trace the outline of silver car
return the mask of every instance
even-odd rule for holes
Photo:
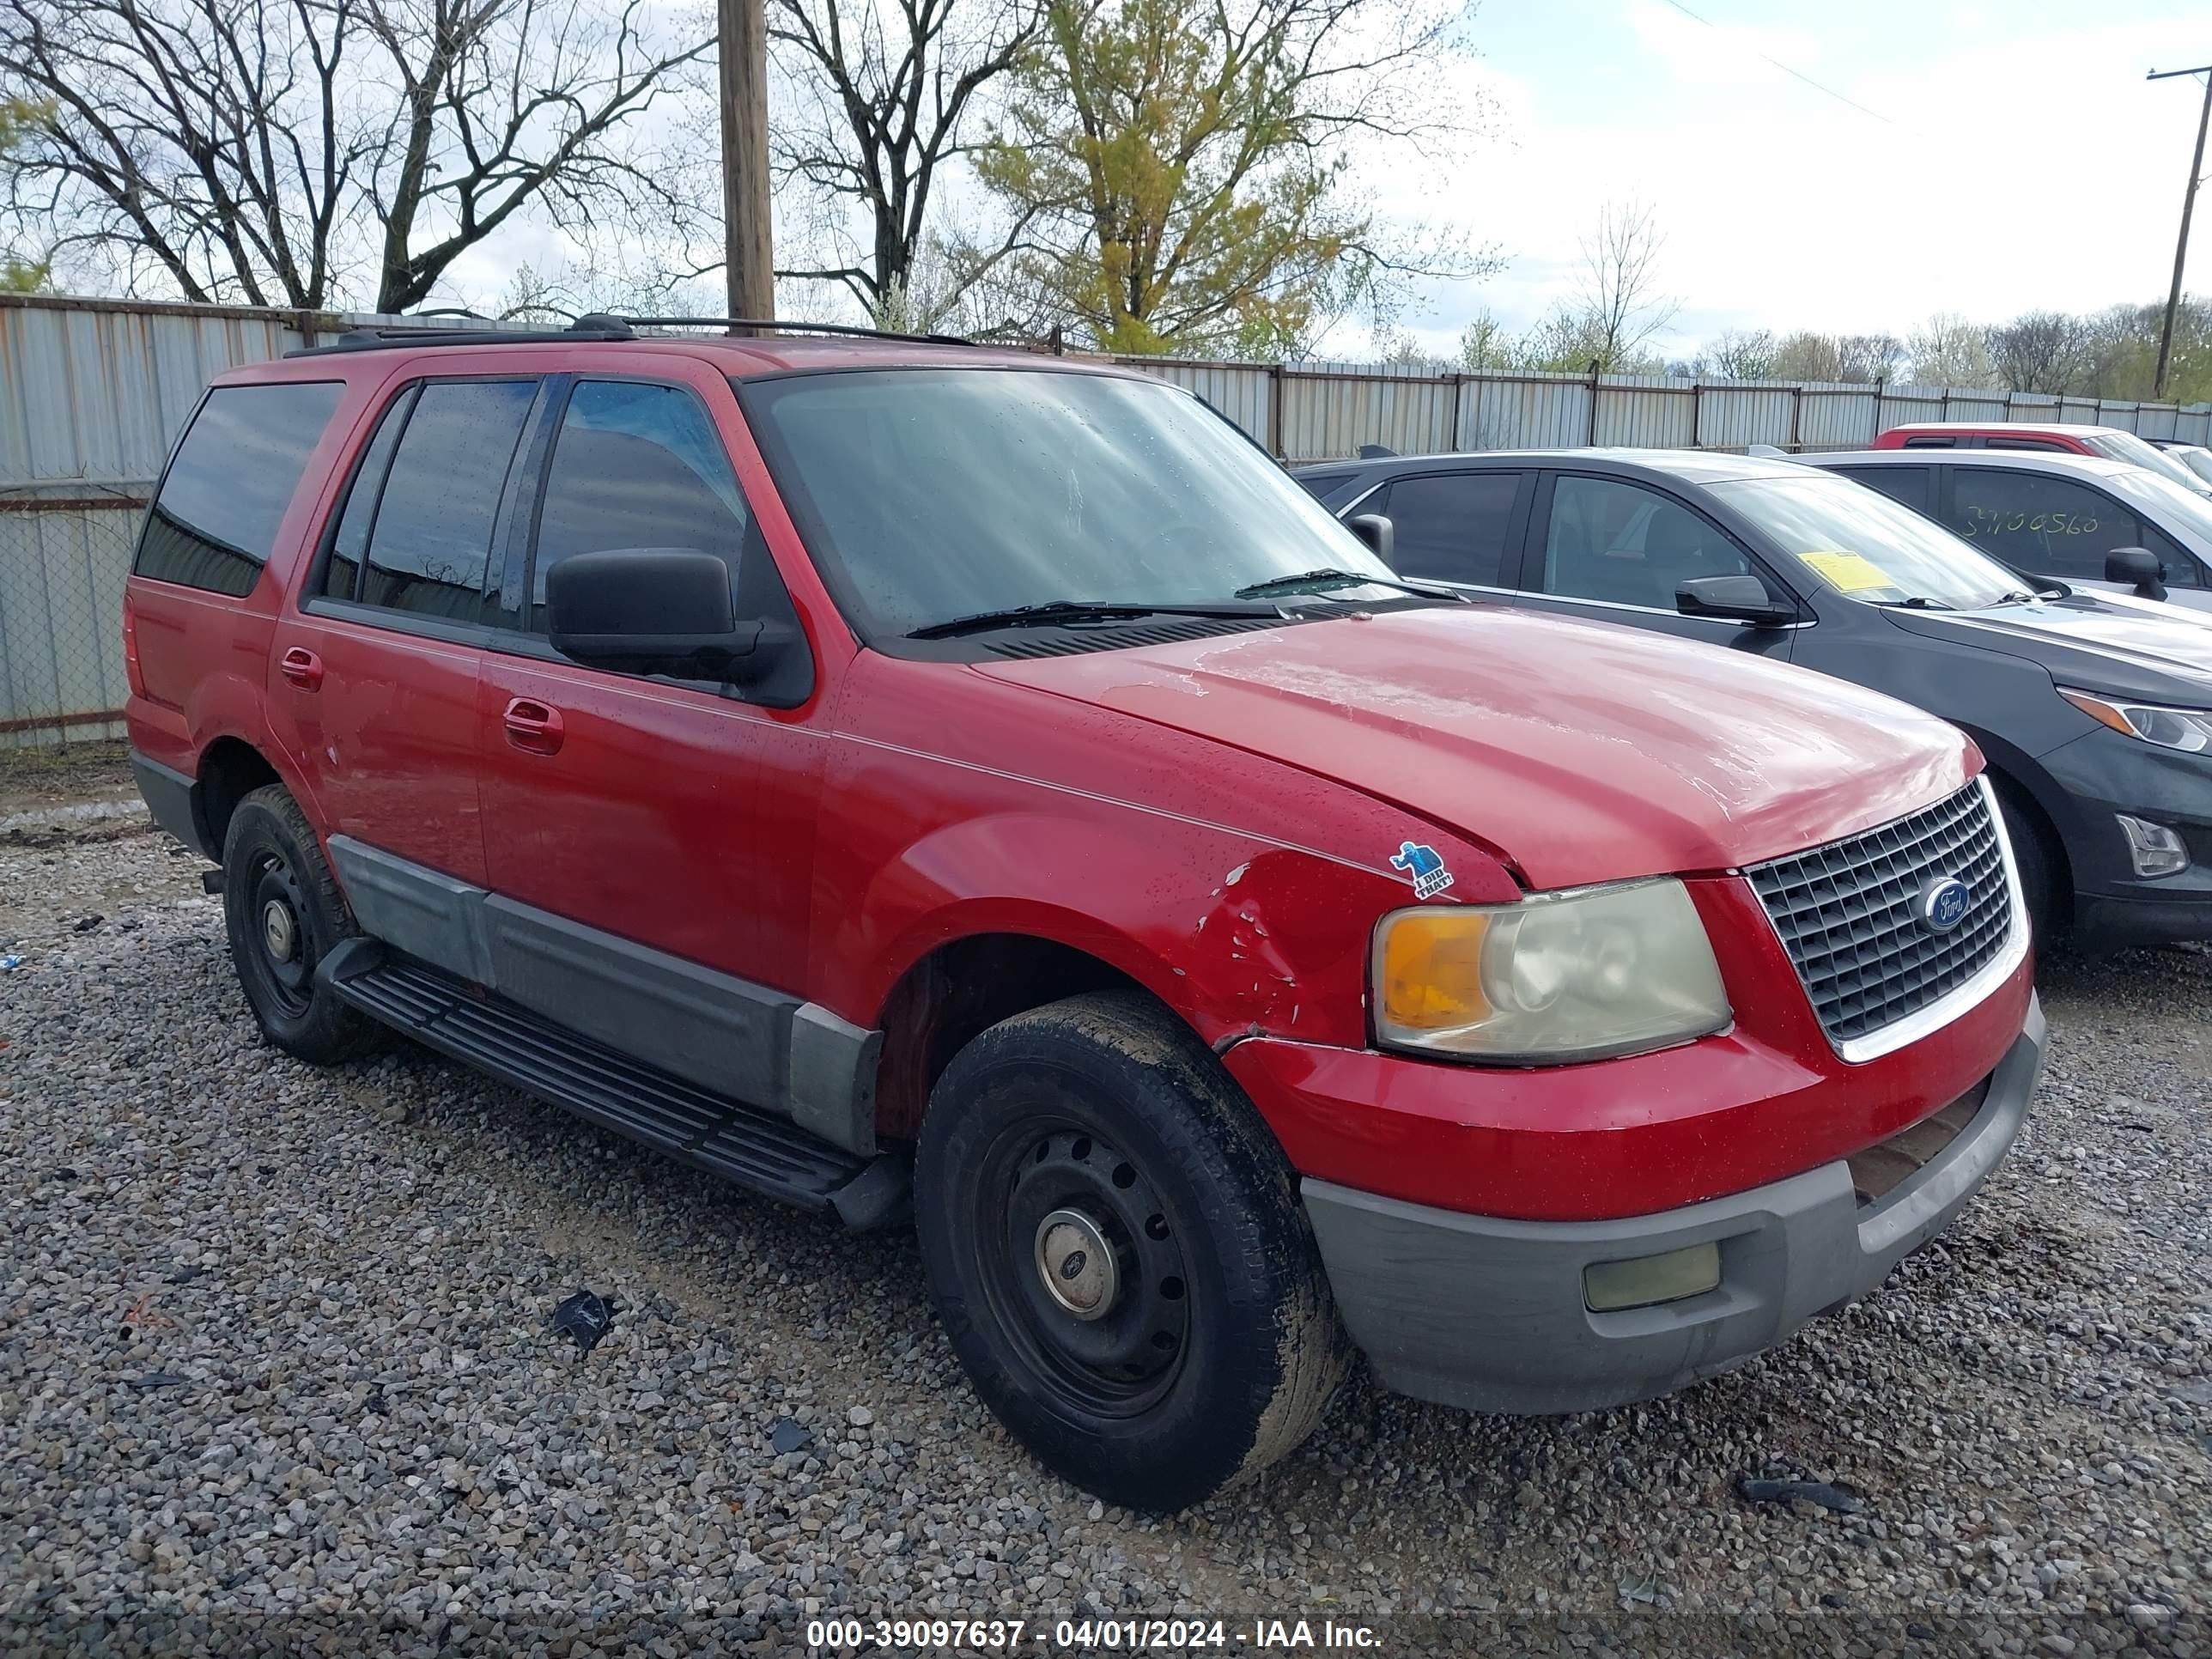
[[[1905,449],[1808,453],[1796,459],[1863,483],[1944,525],[1992,556],[2019,571],[2074,586],[2158,599],[2212,613],[2212,501],[2175,484],[2160,472],[2100,457],[2002,450]]]

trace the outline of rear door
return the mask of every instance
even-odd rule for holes
[[[1389,517],[1394,528],[1393,565],[1401,574],[1484,592],[1510,596],[1520,556],[1520,538],[1525,523],[1529,474],[1523,470],[1502,468],[1462,471],[1413,473],[1398,477],[1349,509],[1353,515],[1373,513]]]
[[[394,389],[384,405],[303,585],[300,607],[285,614],[277,630],[269,697],[273,726],[318,803],[325,832],[468,884],[481,884],[485,872],[477,783],[477,697],[485,632],[484,595],[490,551],[514,505],[515,460],[540,385],[535,376],[419,380]],[[349,884],[362,877],[340,860]]]
[[[1935,517],[1934,504],[1936,466],[1899,465],[1838,466],[1826,469],[1879,492],[1924,517]]]
[[[1540,476],[1535,490],[1521,580],[1520,603],[1530,609],[1640,627],[1786,659],[1793,646],[1794,628],[1756,628],[1723,619],[1684,616],[1675,608],[1674,592],[1681,581],[1708,576],[1753,575],[1778,603],[1795,605],[1796,598],[1736,540],[1686,499],[1632,479],[1559,471]]]

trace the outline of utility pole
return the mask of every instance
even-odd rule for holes
[[[728,314],[732,317],[766,319],[775,316],[768,157],[766,49],[763,0],[718,0],[720,118]]]
[[[2183,288],[2184,272],[2194,201],[2203,173],[2208,125],[2212,125],[2212,64],[2177,71],[2149,71],[2145,79],[2152,81],[2200,75],[2206,77],[2206,92],[2185,197],[2168,302],[2166,310],[2154,373],[2154,399],[2162,399],[2165,395],[2173,331]]]

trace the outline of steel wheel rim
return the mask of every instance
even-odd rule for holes
[[[1162,1196],[1139,1164],[1092,1127],[1057,1116],[1030,1119],[1003,1131],[986,1152],[969,1239],[988,1304],[1020,1364],[1035,1380],[1093,1416],[1127,1418],[1152,1408],[1172,1390],[1183,1366],[1190,1340],[1190,1275],[1179,1237]],[[1098,1243],[1110,1253],[1105,1264],[1087,1258]],[[1086,1257],[1070,1271],[1074,1254]]]
[[[258,856],[252,866],[246,896],[248,947],[266,990],[280,1012],[294,1020],[306,1016],[312,1000],[314,955],[307,921],[304,891],[288,862],[276,854],[265,852]]]

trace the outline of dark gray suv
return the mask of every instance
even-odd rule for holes
[[[1877,491],[1799,463],[1693,452],[1587,450],[1398,457],[1300,469],[1298,478],[1408,578],[1438,582],[1502,604],[1621,623],[1795,662],[1903,698],[1965,727],[1988,756],[2039,925],[2070,931],[2090,948],[2212,937],[2212,625],[2169,607],[2022,575]]]

